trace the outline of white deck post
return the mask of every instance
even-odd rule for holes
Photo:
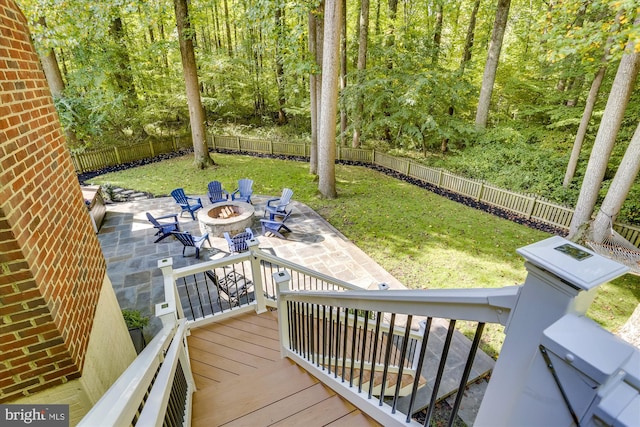
[[[289,332],[288,312],[286,303],[281,296],[281,291],[289,291],[291,276],[286,270],[282,270],[272,274],[276,285],[278,312],[278,316],[279,334],[281,346],[281,356],[285,358],[285,349],[290,349]]]
[[[175,323],[177,318],[185,318],[184,313],[180,302],[178,293],[173,276],[172,258],[166,258],[158,261],[158,266],[162,271],[164,282],[164,288],[165,302],[156,305],[156,316],[161,318],[163,325],[168,321]],[[171,319],[171,314],[173,312],[173,316]]]
[[[540,420],[517,409],[527,406],[526,402],[531,399],[544,399],[550,392],[549,388],[539,388],[535,377],[549,376],[544,363],[540,366],[539,347],[544,330],[566,314],[584,315],[593,300],[598,286],[625,273],[628,269],[622,265],[593,253],[560,237],[556,236],[520,249],[516,252],[524,257],[528,275],[519,293],[518,299],[505,328],[506,337],[477,416],[474,426],[489,427],[539,425]],[[567,412],[562,400],[558,399],[553,405]]]
[[[260,262],[256,256],[252,255],[250,259],[252,274],[252,278],[254,285],[254,292],[256,303],[256,313],[260,314],[267,311],[264,287],[260,266]],[[258,250],[259,243],[258,239],[254,237],[254,238],[247,241],[247,244],[251,253]]]

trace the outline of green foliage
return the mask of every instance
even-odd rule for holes
[[[254,180],[254,193],[264,195],[278,195],[283,187],[294,188],[296,199],[310,206],[407,287],[416,289],[499,287],[522,283],[526,275],[522,259],[515,252],[517,248],[547,238],[546,234],[456,203],[420,188],[365,168],[336,165],[338,198],[330,201],[317,196],[317,183],[309,173],[307,163],[233,155],[215,154],[216,168],[205,174],[192,167],[192,158],[188,156],[96,177],[94,183],[107,183],[159,195],[166,195],[179,184],[190,194],[205,194],[207,182],[213,179],[220,180],[225,188],[235,188],[238,177],[248,177]],[[624,323],[640,300],[640,277],[627,275],[604,286],[589,314],[611,331]],[[500,349],[501,334],[492,329],[488,336],[494,338],[483,344],[483,350],[496,352]],[[513,145],[518,139],[513,132],[505,137]],[[487,148],[490,138],[486,138],[481,144]]]
[[[143,316],[139,310],[129,309],[123,309],[122,314],[125,320],[126,325],[130,329],[140,328],[141,329],[148,325],[150,319],[146,316]]]

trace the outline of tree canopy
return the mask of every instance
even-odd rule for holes
[[[336,139],[338,144],[352,144],[354,131],[358,145],[380,146],[403,153],[425,155],[447,149],[454,155],[482,147],[509,144],[551,154],[551,161],[567,165],[593,80],[603,66],[615,70],[629,42],[640,52],[640,26],[635,23],[638,12],[636,0],[570,0],[545,2],[464,0],[459,2],[398,0],[345,1],[345,35],[340,48],[346,60],[345,83],[339,92],[339,106],[343,119],[345,137]],[[40,55],[54,54],[65,86],[54,98],[64,127],[74,135],[71,146],[78,150],[191,131],[173,3],[167,0],[18,0],[28,19]],[[310,17],[321,22],[323,10],[318,0],[303,2],[280,0],[190,0],[189,4],[190,30],[196,58],[199,89],[207,128],[211,130],[228,122],[253,127],[278,125],[305,141],[311,136],[313,110],[310,89],[320,85],[318,54],[310,52],[309,45],[319,34],[309,35]],[[615,72],[605,73],[592,110],[586,118],[584,142],[575,174],[562,189],[562,177],[548,196],[575,202]],[[484,130],[475,126],[486,62],[500,5],[509,7]],[[611,179],[635,130],[640,112],[640,94],[634,89],[624,115],[605,179]],[[367,30],[366,52],[360,52],[362,30]],[[366,66],[357,62],[366,53]],[[359,17],[368,16],[366,29]]]

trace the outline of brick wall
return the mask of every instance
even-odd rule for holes
[[[80,376],[100,290],[106,271],[105,262],[87,212],[43,71],[30,39],[25,18],[13,0],[0,0],[0,402],[39,391]]]

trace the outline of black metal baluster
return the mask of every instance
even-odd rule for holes
[[[383,374],[379,402],[379,406],[382,406],[384,400],[386,385],[386,381],[388,372],[388,368],[391,355],[391,350],[393,342],[392,338],[395,325],[395,319],[396,313],[392,313],[391,318],[387,340],[386,347],[385,355],[385,359],[383,367]]]
[[[412,315],[408,315],[405,327],[405,333],[403,337],[403,341],[399,357],[403,361],[405,360],[407,351],[410,332],[411,331]],[[399,370],[397,376],[397,381],[393,399],[391,412],[394,413],[396,412],[397,401],[402,384],[402,379],[404,368],[404,363],[399,363]]]
[[[432,416],[437,397],[438,390],[443,376],[447,357],[455,327],[456,320],[452,318],[449,322],[449,326],[443,349],[437,374],[434,384],[431,397],[429,406],[427,410],[425,421],[424,425],[428,427],[431,416]]]
[[[364,373],[364,369],[366,354],[366,349],[368,333],[368,323],[370,311],[366,310],[365,313],[362,341],[361,352],[360,370],[359,374],[358,389],[359,394],[362,390],[362,385]]]
[[[376,362],[379,339],[380,330],[382,313],[377,311],[377,315],[375,331],[373,347],[372,364],[371,363],[370,381],[369,386],[368,399],[372,398],[373,389],[374,385],[374,379]]]
[[[409,422],[411,421],[412,412],[418,388],[424,360],[428,343],[429,334],[431,326],[432,320],[430,316],[426,321],[425,330],[423,334],[418,363],[416,370],[416,376],[414,380],[411,395],[409,406],[407,412],[407,417],[406,421]]]
[[[479,346],[485,323],[478,323],[478,324],[465,366],[461,380],[459,385],[457,395],[452,410],[450,418],[448,423],[448,427],[452,427],[454,422],[462,400],[464,396],[464,390],[468,381],[477,350]]]
[[[345,308],[345,313],[344,332],[342,350],[342,365],[341,374],[342,382],[346,381],[345,380],[346,359],[347,353],[346,354],[347,349],[348,331],[348,323],[349,313],[347,308]]]

